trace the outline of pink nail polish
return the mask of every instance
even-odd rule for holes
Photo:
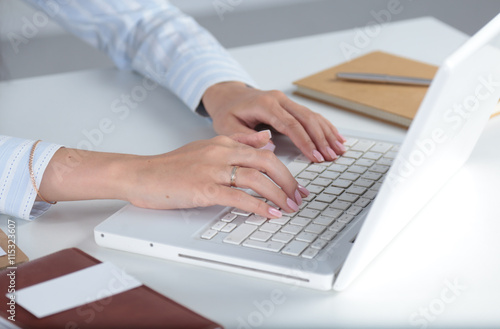
[[[310,194],[310,191],[306,189],[306,188],[299,184],[298,186],[298,190],[303,193],[306,197],[307,196]]]
[[[328,147],[327,146],[327,151],[332,159],[337,159],[338,157],[336,153],[334,152],[332,148]]]
[[[264,149],[269,150],[273,152],[274,152],[274,151],[276,147],[273,143],[270,142],[268,143],[260,149]]]
[[[274,217],[278,217],[278,218],[282,216],[282,213],[278,210],[272,207],[271,206],[268,210],[269,214]]]
[[[346,150],[344,145],[338,141],[335,141],[336,145],[340,148],[342,152],[345,152]]]
[[[344,143],[348,140],[344,137],[340,134],[340,133],[338,134],[341,138],[343,143]]]
[[[294,195],[295,199],[295,200],[297,204],[298,205],[302,204],[302,198],[298,190],[296,190]]]
[[[317,162],[324,162],[325,160],[323,156],[316,150],[315,149],[312,153],[314,157],[319,161]]]
[[[294,201],[289,198],[287,198],[287,205],[291,208],[296,212],[297,211],[299,211],[299,207],[298,206]]]

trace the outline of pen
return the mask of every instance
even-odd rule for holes
[[[361,73],[337,72],[337,78],[345,80],[360,81],[366,82],[398,84],[417,85],[427,86],[431,84],[432,79],[415,78],[413,77],[399,76],[380,74]]]

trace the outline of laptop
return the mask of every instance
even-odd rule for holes
[[[281,158],[298,181],[311,191],[298,212],[271,220],[233,208],[219,206],[191,209],[169,210],[149,210],[127,205],[97,226],[94,231],[95,241],[100,246],[229,271],[321,290],[343,291],[392,240],[463,165],[472,151],[500,96],[500,14],[490,22],[446,59],[438,71],[402,143],[373,136],[351,134],[346,142],[347,152],[335,161],[318,164],[310,163],[293,148]],[[252,190],[247,192],[258,197]]]

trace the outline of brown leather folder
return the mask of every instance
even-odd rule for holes
[[[169,328],[182,329],[200,328],[207,329],[222,328],[220,325],[206,318],[158,293],[145,285],[141,286],[82,306],[42,318],[37,318],[19,305],[15,305],[15,322],[8,319],[13,315],[8,312],[9,307],[0,307],[0,315],[3,319],[3,325],[11,323],[13,328],[66,328],[108,328],[118,328],[122,329],[131,328]],[[17,290],[74,272],[100,263],[101,262],[78,249],[70,248],[25,263],[18,266],[15,272],[15,289]],[[0,304],[5,306],[11,300],[6,295],[12,278],[8,276],[10,269],[0,272]]]

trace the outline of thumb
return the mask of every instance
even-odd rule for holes
[[[259,132],[255,132],[250,129],[249,130],[253,132],[247,133],[239,133],[229,136],[234,140],[241,143],[251,146],[255,148],[268,148],[268,144],[272,143],[270,139],[272,136],[270,130],[264,130]]]

